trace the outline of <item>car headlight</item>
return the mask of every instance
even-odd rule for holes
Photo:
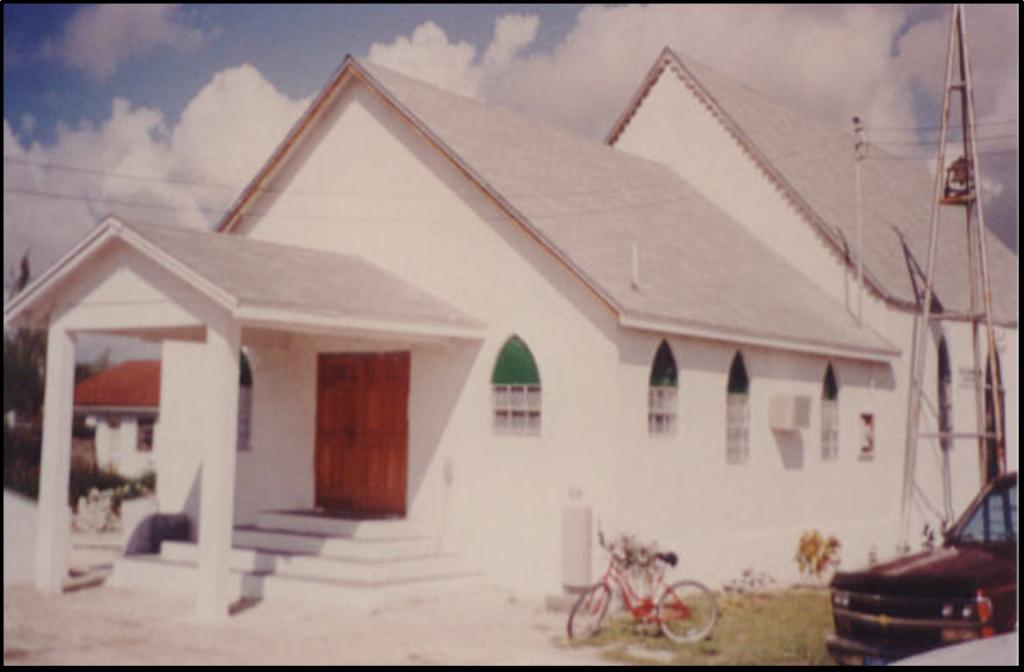
[[[834,591],[832,597],[833,606],[841,608],[848,608],[850,604],[850,597],[849,593],[842,591]]]

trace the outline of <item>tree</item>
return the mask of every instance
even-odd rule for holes
[[[4,486],[34,499],[38,493],[41,440],[38,420],[41,416],[45,384],[45,364],[47,340],[47,332],[18,329],[10,332],[4,331],[4,442]],[[28,282],[30,273],[27,251],[22,258],[17,277],[10,283],[11,295],[5,290],[5,300],[24,289]],[[28,426],[8,428],[6,421],[7,415],[12,410],[17,417],[30,419]]]
[[[45,366],[47,335],[45,331],[35,331],[24,329],[19,329],[4,333],[4,415],[13,409],[18,415],[32,418],[40,416],[43,401],[45,380]],[[12,296],[25,288],[29,281],[30,271],[27,250],[21,260],[17,277],[12,283]]]
[[[90,362],[86,363],[76,363],[75,370],[75,381],[76,385],[81,382],[98,374],[112,367],[111,355],[111,351],[108,346],[100,355]]]
[[[3,360],[4,364],[4,415],[13,409],[19,416],[36,417],[40,415],[43,401],[45,380],[46,332],[20,329],[4,334]]]

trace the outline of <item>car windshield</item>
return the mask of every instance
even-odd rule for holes
[[[953,541],[962,544],[1013,541],[1017,540],[1018,508],[1018,500],[1017,483],[1015,482],[1006,487],[994,490],[985,497],[968,516]]]

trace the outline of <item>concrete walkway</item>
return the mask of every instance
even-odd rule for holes
[[[433,600],[373,614],[350,608],[276,602],[251,605],[225,621],[213,624],[196,621],[192,596],[169,597],[100,585],[50,597],[42,596],[26,586],[8,587],[4,595],[4,664],[91,665],[178,664],[315,664],[360,665],[400,664],[511,665],[556,665],[601,664],[597,651],[591,647],[568,648],[565,642],[565,614],[545,610],[542,599],[524,600],[498,589],[485,589],[457,597]]]

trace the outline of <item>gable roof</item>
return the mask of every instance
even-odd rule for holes
[[[4,312],[5,325],[18,321],[41,304],[67,278],[114,239],[122,242],[188,283],[238,319],[253,322],[293,324],[297,321],[372,329],[396,328],[427,335],[476,338],[482,324],[458,309],[358,257],[176,227],[127,224],[110,217],[7,305]]]
[[[136,360],[124,362],[103,371],[78,383],[74,390],[74,406],[79,407],[130,408],[158,408],[160,397],[160,380],[161,362],[157,360]]]
[[[853,130],[836,128],[775,102],[747,86],[666,48],[652,67],[633,99],[607,135],[606,142],[613,145],[639,108],[647,92],[667,70],[692,91],[815,229],[852,263],[856,236],[856,204]],[[884,299],[907,308],[916,305],[916,291],[921,291],[926,265],[934,182],[920,162],[901,159],[873,146],[862,166],[863,265],[867,284]],[[935,293],[945,310],[954,313],[969,313],[970,296],[963,208],[942,207],[940,213],[940,234],[936,260]],[[1017,324],[1018,258],[1003,242],[987,231],[986,249],[991,281],[994,318],[1005,323]]]
[[[312,127],[348,78],[365,83],[386,101],[531,236],[538,241],[616,313],[625,326],[790,349],[880,359],[899,353],[895,345],[867,326],[861,325],[838,303],[687,184],[668,166],[635,156],[523,116],[444,91],[379,66],[362,64],[349,57],[222,221],[220,230],[231,230],[247,204]],[[639,284],[634,286],[634,246],[638,260]]]

